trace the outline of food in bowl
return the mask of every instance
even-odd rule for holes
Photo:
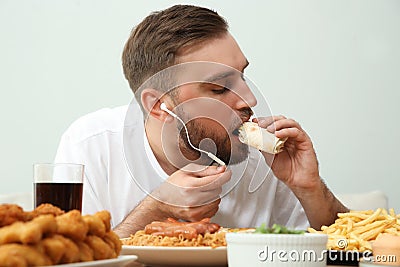
[[[303,234],[306,232],[303,230],[296,230],[290,229],[284,226],[277,224],[273,224],[273,226],[269,228],[267,228],[265,223],[262,223],[260,227],[256,228],[254,233],[271,234]]]
[[[310,234],[303,231],[291,230],[283,226],[275,225],[267,230],[257,231],[253,233],[227,233],[226,237],[227,243],[228,263],[230,267],[249,266],[304,266],[319,267],[326,266],[326,244],[328,238],[326,234]]]

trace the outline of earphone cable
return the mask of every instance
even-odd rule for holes
[[[178,119],[185,129],[185,131],[189,145],[194,149],[202,153],[204,153],[208,155],[208,156],[219,164],[223,166],[225,165],[225,163],[213,154],[211,153],[196,147],[191,143],[190,138],[188,132],[188,130],[185,124],[182,119],[175,115],[174,117],[177,119]]]

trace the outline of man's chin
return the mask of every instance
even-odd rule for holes
[[[229,163],[229,165],[235,165],[240,163],[248,159],[249,154],[249,150],[248,146],[240,143],[231,153],[229,157],[225,157],[224,162]]]

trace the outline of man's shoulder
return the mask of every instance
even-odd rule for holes
[[[73,122],[65,132],[63,136],[68,136],[69,140],[74,140],[74,142],[79,142],[87,139],[93,137],[98,136],[105,133],[112,134],[116,134],[121,132],[123,128],[125,117],[128,107],[128,105],[121,106],[112,108],[103,108],[93,112],[87,114],[82,116]]]

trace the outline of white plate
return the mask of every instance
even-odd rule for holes
[[[138,255],[138,262],[150,265],[155,265],[192,266],[227,266],[227,251],[226,247],[219,247],[215,248],[207,247],[169,247],[147,246],[135,246],[123,245],[122,248],[121,255]]]
[[[135,261],[138,257],[134,255],[126,255],[122,256],[119,256],[118,258],[102,260],[99,260],[87,262],[81,262],[68,264],[64,264],[56,265],[58,267],[109,267],[121,267],[125,266],[129,263]]]

